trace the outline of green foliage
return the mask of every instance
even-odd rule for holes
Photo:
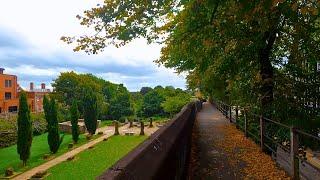
[[[163,110],[161,106],[161,103],[165,100],[163,96],[160,95],[157,91],[153,90],[151,91],[149,91],[143,98],[143,102],[142,109],[143,115],[148,117],[153,116],[159,115],[163,114]]]
[[[192,96],[186,93],[178,93],[176,96],[166,97],[166,99],[161,105],[166,113],[170,114],[171,116],[179,112],[180,112],[184,105],[185,105],[190,102]]]
[[[47,121],[47,125],[48,135],[47,140],[48,138],[48,143],[50,150],[53,154],[57,153],[61,143],[62,143],[63,139],[64,136],[60,137],[59,131],[58,122],[57,105],[55,99],[51,98],[53,99],[50,100],[45,96],[43,100],[44,111],[45,113],[45,117]]]
[[[126,117],[132,115],[133,113],[133,109],[131,101],[130,93],[128,91],[123,85],[119,85],[116,92],[116,95],[111,98],[110,105],[110,114],[112,118],[118,120],[122,117]]]
[[[18,116],[16,114],[12,114],[7,117],[0,118],[0,132],[7,132],[0,135],[0,148],[7,147],[13,145],[17,143],[17,120]],[[47,130],[47,123],[44,117],[44,113],[31,113],[32,126],[33,134],[34,135],[36,136],[45,133]]]
[[[30,150],[32,142],[32,124],[30,116],[30,112],[28,106],[26,93],[21,91],[19,101],[19,108],[17,124],[18,130],[17,149],[17,151],[20,156],[20,160],[22,160],[24,165],[26,165],[26,163],[30,156]]]
[[[142,87],[140,91],[140,94],[143,95],[147,94],[149,91],[152,91],[152,88],[150,87]]]
[[[31,115],[33,130],[33,135],[38,136],[36,135],[40,135],[46,132],[47,130],[47,123],[44,116],[44,113],[32,113]]]
[[[142,113],[141,109],[142,110],[143,99],[143,95],[141,94],[139,93],[141,92],[131,92],[131,97],[133,106],[134,114],[135,115],[131,116],[131,119],[133,119],[137,116],[142,116],[141,113]]]
[[[78,102],[74,100],[70,109],[71,118],[72,132],[72,137],[74,142],[77,143],[79,139],[79,129],[78,125],[79,113],[77,103]]]
[[[84,121],[86,126],[87,131],[92,135],[94,135],[96,131],[97,127],[97,120],[98,110],[97,97],[93,90],[94,89],[88,88],[84,91],[86,92],[83,98],[84,117]]]
[[[122,107],[118,104],[113,104],[119,100],[120,100],[123,106],[126,107],[122,113],[126,116],[131,114],[130,111],[132,111],[132,102],[128,101],[130,105],[122,101],[125,99],[131,98],[129,93],[127,89],[121,85],[114,84],[97,77],[90,74],[77,74],[73,72],[67,72],[62,74],[54,81],[53,86],[55,90],[51,96],[57,98],[61,105],[59,112],[64,112],[67,108],[65,107],[71,106],[73,100],[78,100],[78,108],[80,113],[80,117],[84,115],[84,105],[83,98],[86,93],[86,88],[92,88],[97,97],[98,111],[97,109],[98,118],[103,119],[116,119],[120,116],[116,112],[122,111]],[[59,113],[59,119],[65,120],[69,120],[71,118],[67,115],[70,113]],[[114,106],[112,108],[110,111],[110,106]]]
[[[188,85],[191,90],[200,92],[205,96],[232,104],[249,107],[260,114],[287,124],[297,126],[315,135],[319,132],[320,117],[319,104],[320,95],[319,91],[320,81],[319,72],[316,71],[316,64],[320,58],[320,23],[319,3],[312,1],[294,1],[272,0],[248,1],[222,0],[158,1],[141,1],[125,0],[120,2],[116,0],[110,0],[99,6],[86,11],[82,16],[77,16],[82,25],[92,28],[97,32],[94,36],[62,37],[67,43],[76,43],[75,51],[84,51],[88,53],[96,53],[103,50],[109,43],[120,47],[136,38],[145,37],[150,42],[160,42],[163,46],[160,57],[156,62],[169,68],[173,68],[178,72],[186,72]],[[144,103],[142,110],[151,108]]]

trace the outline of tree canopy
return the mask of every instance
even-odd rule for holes
[[[84,103],[85,103],[83,98],[87,94],[88,89],[92,89],[93,93],[97,98],[97,108],[98,118],[104,119],[106,118],[117,119],[119,115],[115,112],[119,112],[121,109],[127,111],[123,114],[120,114],[120,116],[126,116],[129,114],[128,111],[132,111],[132,109],[130,110],[132,103],[130,100],[130,95],[128,90],[124,86],[120,84],[118,85],[97,77],[91,74],[78,74],[74,72],[66,72],[61,74],[53,83],[54,93],[51,95],[60,101],[59,102],[65,105],[70,107],[75,99],[78,103],[79,110],[81,115],[84,115]],[[127,98],[129,104],[123,104],[122,103],[123,107],[117,106],[118,100],[122,98]]]
[[[173,0],[155,1],[111,0],[84,12],[84,14],[77,16],[81,24],[92,28],[97,32],[93,35],[84,35],[80,37],[61,37],[68,43],[75,43],[75,51],[83,50],[89,53],[97,53],[109,45],[122,46],[136,38],[146,38],[151,42],[163,43],[161,56],[156,62],[169,68],[173,68],[180,72],[187,72],[188,87],[193,90],[199,90],[204,95],[233,104],[247,106],[268,117],[276,119],[305,128],[311,131],[315,131],[314,127],[319,126],[319,95],[320,79],[319,74],[316,70],[316,63],[320,60],[319,2],[314,0],[301,1],[289,0],[227,0],[223,1],[219,0]],[[303,123],[304,119],[309,119],[308,123]]]

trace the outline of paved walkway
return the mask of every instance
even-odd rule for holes
[[[201,112],[197,116],[193,133],[193,142],[191,156],[190,175],[189,179],[224,179],[228,180],[237,179],[289,179],[285,172],[277,168],[274,162],[269,155],[261,152],[258,146],[252,141],[244,137],[243,133],[232,124],[212,105],[208,103],[205,103]]]
[[[111,136],[114,134],[114,127],[104,127],[97,129],[96,133],[97,132],[101,132],[101,130],[104,134],[100,137],[89,142],[62,155],[55,158],[41,165],[27,171],[13,178],[13,180],[24,180],[28,179],[32,176],[38,172],[47,170],[56,165],[62,162],[67,160],[70,157],[74,156],[79,153],[87,149],[91,146],[93,146],[98,143]],[[135,127],[131,128],[128,128],[128,124],[119,128],[119,132],[123,135],[126,131],[135,132],[133,133],[137,134],[140,132],[140,128]],[[157,130],[158,129],[155,125],[153,128],[149,128],[146,126],[144,130],[145,130],[145,134],[149,136]]]

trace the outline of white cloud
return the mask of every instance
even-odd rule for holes
[[[70,69],[64,68],[48,68],[44,69],[38,68],[32,65],[23,65],[13,68],[6,68],[6,73],[11,74],[15,74],[21,76],[26,76],[24,75],[33,76],[41,76],[54,77],[59,75],[61,73],[59,72],[64,72],[71,71]]]
[[[145,40],[141,39],[136,40],[121,48],[110,47],[106,48],[104,52],[97,55],[87,55],[83,52],[79,53],[74,53],[71,46],[60,41],[60,37],[64,35],[80,35],[91,31],[81,26],[75,16],[103,1],[103,0],[30,0],[26,1],[22,0],[8,0],[1,2],[0,11],[0,28],[5,28],[10,30],[12,35],[28,46],[22,48],[6,50],[0,49],[0,63],[9,66],[10,62],[2,63],[11,60],[20,65],[16,66],[5,67],[7,71],[21,76],[22,81],[26,81],[27,78],[37,78],[38,80],[49,82],[57,77],[60,71],[72,70],[80,72],[91,72],[113,82],[126,84],[130,90],[137,90],[144,86],[167,85],[171,85],[179,87],[183,87],[185,83],[184,77],[176,75],[173,71],[158,67],[153,61],[159,58],[161,46],[156,44],[148,45]],[[127,71],[135,74],[133,75],[128,75]],[[102,68],[107,70],[101,73]],[[142,72],[138,73],[139,69]],[[19,57],[18,59],[13,57]],[[116,67],[112,69],[109,68]]]

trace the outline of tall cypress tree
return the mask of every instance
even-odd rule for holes
[[[50,115],[50,102],[47,96],[45,95],[43,99],[43,106],[46,122],[47,120],[47,130],[49,129],[49,123],[48,123],[50,120],[49,121]]]
[[[55,154],[58,150],[61,143],[63,139],[63,137],[60,138],[59,131],[57,113],[57,108],[56,101],[53,99],[49,100],[45,97],[43,101],[44,105],[44,107],[45,117],[47,122],[48,138],[47,136],[49,147],[51,152]]]
[[[97,97],[93,90],[90,88],[88,88],[86,92],[83,100],[84,110],[84,119],[87,130],[91,135],[95,134],[97,127]]]
[[[22,160],[25,167],[26,163],[30,156],[30,150],[32,142],[32,123],[30,117],[30,112],[28,106],[26,93],[22,91],[20,95],[19,103],[18,122],[17,120],[18,126],[18,134],[17,147],[17,151],[20,156],[20,160]]]
[[[74,100],[70,109],[71,118],[72,130],[72,137],[74,142],[77,143],[79,138],[79,129],[78,124],[79,114],[77,102]]]

